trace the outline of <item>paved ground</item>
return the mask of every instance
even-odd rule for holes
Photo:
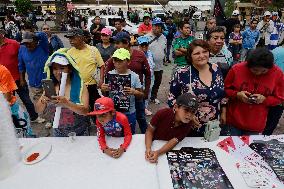
[[[149,108],[153,113],[158,112],[156,111],[164,107],[167,107],[167,98],[169,87],[169,82],[172,70],[173,65],[168,65],[170,66],[164,66],[164,70],[162,83],[158,94],[158,98],[162,102],[158,105],[151,103],[150,102]],[[48,136],[49,134],[49,130],[46,130],[44,127],[45,124],[33,124],[32,126],[35,132],[38,136]],[[283,115],[278,126],[274,133],[277,134],[283,134],[284,132],[284,118]],[[66,47],[70,47],[69,41],[64,36],[64,34],[58,33],[59,36],[62,40],[65,46]],[[198,28],[204,28],[204,23],[198,23]],[[90,133],[95,134],[95,129],[92,129]],[[38,22],[39,28],[42,24],[42,22]],[[146,120],[151,120],[151,116],[150,116],[146,118],[148,119]],[[52,26],[53,24],[52,22],[48,23]],[[139,129],[136,130],[139,132]]]

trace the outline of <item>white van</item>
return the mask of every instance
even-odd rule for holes
[[[101,20],[101,24],[105,25],[105,26],[113,31],[115,30],[114,24],[115,20],[120,19],[122,18],[119,16],[111,15],[107,15],[105,16],[100,16]],[[136,25],[132,23],[127,20],[126,19],[127,26],[128,26],[126,30],[131,34],[136,35],[134,34],[138,34],[138,25]],[[90,30],[90,28],[92,25],[93,24],[92,21],[95,17],[96,16],[92,16],[88,18],[87,29]]]

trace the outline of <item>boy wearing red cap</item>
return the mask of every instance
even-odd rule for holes
[[[107,97],[103,97],[96,100],[95,103],[94,107],[94,111],[89,113],[88,115],[96,115],[97,135],[99,143],[99,144],[103,152],[110,156],[114,158],[119,158],[126,150],[130,143],[132,139],[132,135],[130,125],[128,121],[128,118],[123,114],[124,113],[116,112],[114,107],[114,103],[112,99]],[[105,136],[106,135],[114,137],[123,137],[124,135],[124,143],[119,146],[121,147],[117,149],[109,148],[106,143]]]

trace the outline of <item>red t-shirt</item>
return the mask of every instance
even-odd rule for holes
[[[128,66],[129,69],[139,75],[139,78],[142,85],[144,84],[143,78],[145,78],[145,94],[149,94],[150,85],[151,81],[151,73],[149,64],[145,55],[144,52],[141,51],[136,49],[132,49],[130,63]],[[106,73],[107,73],[112,70],[115,69],[112,58],[110,58],[106,63]]]
[[[226,78],[225,83],[225,89],[226,95],[230,98],[227,109],[227,124],[243,130],[257,132],[262,132],[265,128],[267,117],[269,107],[278,105],[284,101],[284,87],[283,72],[277,66],[273,66],[266,74],[258,76],[254,75],[249,69],[246,62],[242,62],[233,66],[230,70]],[[246,91],[252,94],[260,94],[266,97],[265,101],[261,104],[252,104],[244,103],[240,101],[236,98],[238,91]]]
[[[192,127],[191,123],[186,124],[182,124],[174,128],[175,114],[171,108],[165,108],[160,110],[152,117],[150,124],[155,128],[153,139],[154,140],[163,140],[168,141],[174,138],[177,138],[179,142],[183,140],[190,132],[192,128]]]
[[[18,80],[19,80],[20,75],[19,77],[18,60],[18,53],[20,46],[18,42],[14,40],[5,38],[4,40],[4,44],[1,46],[0,47],[0,64],[3,65],[9,70],[13,77],[15,81]]]
[[[100,146],[102,150],[106,149],[108,147],[106,143],[105,136],[106,135],[116,137],[123,137],[124,135],[124,143],[120,146],[125,150],[126,150],[130,143],[132,139],[132,136],[130,124],[129,125],[128,119],[123,113],[117,112],[116,111],[116,115],[114,119],[106,124],[107,125],[101,125],[103,124],[99,123],[98,119],[96,120],[97,130],[97,135],[99,143]]]
[[[152,30],[152,25],[150,22],[148,26],[143,23],[141,23],[138,28],[138,33],[145,32],[150,33]]]

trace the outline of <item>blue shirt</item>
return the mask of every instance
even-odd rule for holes
[[[129,71],[125,74],[130,74],[131,80],[131,88],[138,89],[142,89],[142,86],[138,75],[134,72],[130,70],[127,70]],[[129,112],[122,112],[125,114],[131,114],[136,112],[135,105],[135,97],[134,95],[130,95],[130,103]],[[107,73],[112,74],[118,74],[116,70],[115,69],[109,72]],[[110,96],[112,99],[112,93],[110,90]]]
[[[274,54],[274,58],[275,64],[279,67],[280,67],[281,70],[284,71],[284,48],[283,46],[279,46],[281,47],[278,47],[273,50],[272,49],[273,56]]]
[[[44,73],[44,67],[49,55],[49,50],[48,39],[46,34],[42,32],[35,33],[39,40],[39,41],[38,45],[35,50],[31,51],[28,50],[25,45],[21,45],[19,51],[18,57],[19,63],[19,70],[20,72],[24,72],[26,71],[28,76],[29,84],[31,87],[40,88],[42,87],[41,82],[42,79],[46,78],[46,76]]]
[[[257,30],[252,30],[250,28],[246,29],[243,33],[242,31],[242,44],[244,49],[254,49],[260,37],[260,32]]]

